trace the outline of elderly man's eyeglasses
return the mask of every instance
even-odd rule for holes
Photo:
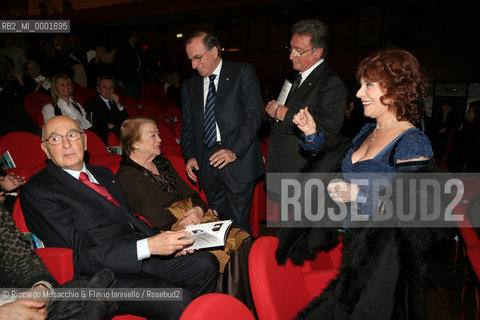
[[[62,143],[63,139],[63,138],[67,138],[67,140],[71,141],[75,141],[79,140],[82,135],[84,134],[83,132],[75,131],[71,131],[64,135],[55,134],[46,139],[42,139],[43,142],[47,142],[51,145],[58,145]]]
[[[208,51],[209,50],[205,51],[202,55],[196,55],[190,59],[188,60],[192,61],[199,62]]]
[[[313,49],[313,47],[307,50],[301,52],[294,48],[287,46],[286,48],[289,52],[293,52],[294,56],[299,57],[304,54],[315,49],[314,47]]]

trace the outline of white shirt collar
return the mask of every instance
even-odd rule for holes
[[[81,172],[85,172],[89,178],[91,182],[97,183],[98,185],[98,181],[95,178],[87,169],[85,165],[85,163],[83,163],[83,167],[82,170],[79,171],[67,169],[62,168],[64,171],[68,173],[76,179],[78,180]]]
[[[111,100],[105,98],[101,95],[99,95],[101,99],[105,102],[108,108],[110,109],[109,101]]]
[[[324,62],[324,59],[321,59],[313,65],[308,69],[300,73],[302,76],[302,81],[301,79],[300,86],[304,81],[314,69],[322,63]]]
[[[220,61],[216,68],[215,69],[212,73],[213,74],[217,75],[216,76],[214,81],[217,88],[218,88],[218,80],[221,69],[223,62],[221,58]],[[205,76],[207,77],[204,77],[204,83],[207,83],[208,85],[209,80],[209,76]]]
[[[105,98],[101,95],[99,95],[102,100],[106,103],[108,104],[110,100]]]

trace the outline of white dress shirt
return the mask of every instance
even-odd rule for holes
[[[213,72],[214,73],[211,73],[216,75],[214,81],[216,92],[218,91],[219,76],[223,62],[220,60],[219,64]],[[207,96],[208,94],[210,81],[209,76],[205,76],[203,80],[204,80],[204,108],[205,110]],[[221,137],[220,132],[218,125],[218,122],[216,122],[216,132],[217,140],[215,141],[221,141]]]

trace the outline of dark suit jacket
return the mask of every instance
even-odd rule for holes
[[[23,188],[20,197],[21,204],[28,228],[42,240],[46,246],[73,248],[75,273],[80,276],[92,275],[99,270],[106,267],[117,273],[139,273],[142,262],[138,262],[136,244],[137,240],[154,235],[156,231],[141,220],[129,212],[126,200],[117,181],[109,169],[101,167],[87,165],[88,170],[93,174],[100,184],[104,186],[121,207],[117,206],[50,161],[46,167],[30,178]]]
[[[261,109],[262,103],[260,87],[253,67],[249,64],[224,61],[220,72],[216,97],[215,115],[223,144],[222,148],[231,150],[238,156],[237,160],[229,164],[223,169],[230,182],[240,182],[245,183],[254,181],[264,170],[260,148],[257,135],[261,122]],[[204,149],[203,140],[204,94],[203,78],[197,74],[182,85],[182,119],[181,140],[184,158],[187,162],[190,158],[195,158],[200,166],[202,162]],[[199,175],[199,180],[207,179],[206,172],[200,168]]]
[[[342,125],[346,107],[346,93],[344,85],[341,79],[329,65],[324,61],[311,72],[288,102],[286,106],[288,110],[283,121],[272,122],[267,165],[267,172],[297,172],[308,171],[311,165],[309,155],[303,153],[298,143],[301,132],[292,121],[293,117],[302,108],[308,107],[310,113],[312,113],[317,125],[317,129],[324,133],[326,138],[325,149],[331,149],[336,137],[339,133]]]
[[[137,82],[137,78],[139,66],[139,56],[140,58],[140,64],[142,60],[142,53],[140,48],[136,45],[132,47],[129,43],[125,45],[120,47],[117,53],[115,62],[116,66],[117,73],[116,75],[118,80],[128,83],[131,82]],[[142,68],[141,64],[139,68]]]
[[[92,97],[85,101],[84,107],[87,113],[87,119],[92,119],[92,126],[90,130],[97,134],[104,142],[108,146],[108,136],[110,131],[119,137],[120,129],[121,125],[125,119],[127,119],[129,116],[125,108],[121,112],[116,106],[110,110],[100,96],[97,95],[96,97]],[[109,122],[116,126],[111,130],[108,127]]]

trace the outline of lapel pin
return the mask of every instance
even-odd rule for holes
[[[228,81],[230,78],[227,77],[226,80]]]

